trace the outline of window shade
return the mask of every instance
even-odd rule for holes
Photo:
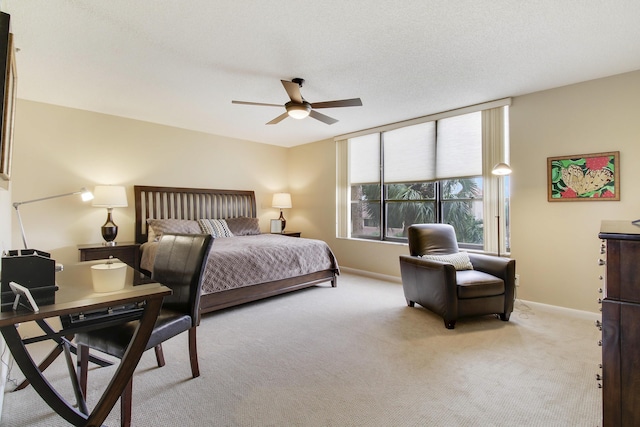
[[[482,112],[472,113],[438,120],[436,167],[436,178],[441,179],[482,175]]]
[[[376,183],[380,181],[380,133],[372,134],[349,139],[349,183]]]
[[[435,180],[435,148],[436,144],[435,131],[435,122],[427,122],[390,131],[384,133],[384,183],[396,183]]]

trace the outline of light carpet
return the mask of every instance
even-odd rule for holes
[[[133,426],[570,426],[598,426],[601,422],[601,393],[594,380],[601,358],[597,341],[600,335],[589,315],[518,301],[509,323],[487,316],[459,320],[454,330],[445,329],[442,319],[421,307],[407,308],[400,284],[351,274],[341,274],[337,289],[327,284],[204,316],[198,331],[201,377],[191,380],[186,333],[164,344],[167,366],[157,369],[153,352],[145,352],[134,377]],[[14,384],[8,383],[0,426],[63,426],[68,424],[53,413],[30,387],[13,393]],[[90,369],[88,405],[94,406],[115,367]],[[69,400],[73,395],[62,356],[46,372],[48,378]],[[119,402],[105,424],[119,426]],[[15,365],[9,375],[19,382],[23,376]],[[37,347],[40,354],[49,350]]]

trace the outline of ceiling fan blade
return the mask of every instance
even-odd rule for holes
[[[316,109],[321,108],[330,108],[345,107],[358,106],[362,106],[362,101],[358,98],[352,98],[354,99],[349,99],[314,103],[311,104],[312,108]]]
[[[288,113],[286,112],[284,113],[270,121],[271,122],[265,123],[268,125],[276,124],[280,122],[286,118],[287,116],[288,118]]]
[[[281,82],[288,94],[291,100],[296,103],[301,103],[304,101],[300,91],[300,87],[298,83],[291,82],[289,81],[281,80]]]
[[[331,125],[337,122],[338,122],[338,120],[330,117],[321,113],[311,110],[309,114],[311,117],[315,119],[323,122],[329,125]]]
[[[282,104],[278,104],[262,103],[252,102],[238,101],[232,100],[233,105],[234,104],[253,105],[262,106],[266,106],[283,107],[283,105]]]

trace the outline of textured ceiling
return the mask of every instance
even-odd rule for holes
[[[288,147],[460,107],[640,69],[640,0],[534,0],[525,2],[509,0],[401,0],[336,0],[287,2],[275,0],[108,0],[3,0],[0,9],[10,14],[17,47],[18,97],[26,99],[104,113],[242,139]],[[296,120],[289,118],[274,126],[264,124],[284,112],[284,108],[235,105],[232,100],[282,104],[289,100],[279,80],[297,77],[307,79],[301,93],[310,102],[360,97],[364,106],[320,110],[340,122],[330,126],[312,119]]]

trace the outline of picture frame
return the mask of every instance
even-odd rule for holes
[[[0,138],[0,178],[9,181],[11,176],[12,153],[13,147],[14,120],[16,99],[17,77],[13,39],[13,34],[9,33],[8,36],[6,68],[4,82],[4,93],[1,118],[2,122]]]
[[[547,158],[547,173],[548,177],[547,194],[549,202],[568,201],[620,201],[620,174],[619,151],[552,157]]]
[[[23,303],[24,306],[30,309],[34,312],[39,312],[39,308],[36,302],[29,289],[13,281],[9,283],[9,285],[15,296],[15,299],[12,308],[15,312],[17,310],[20,303],[21,296],[25,298],[29,304],[28,306]]]
[[[280,219],[272,219],[270,222],[270,232],[274,234],[281,234],[282,232],[282,223]]]

